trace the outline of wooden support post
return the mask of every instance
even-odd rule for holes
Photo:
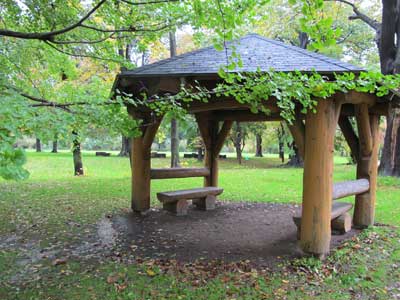
[[[352,157],[355,161],[356,163],[359,159],[359,140],[357,136],[354,131],[353,127],[349,120],[347,116],[340,116],[339,121],[339,125],[342,132],[350,148]]]
[[[307,112],[305,125],[306,129],[305,134],[305,158],[304,165],[302,215],[301,223],[300,246],[304,252],[322,256],[328,253],[330,248],[331,232],[331,217],[332,197],[333,181],[332,183],[333,161],[333,153],[334,149],[333,144],[336,125],[335,102],[331,99],[322,100],[320,99],[317,104],[316,113],[311,112]]]
[[[204,185],[205,187],[210,186],[218,186],[218,155],[219,154],[215,155],[215,145],[217,137],[218,129],[218,121],[214,121],[208,120],[208,126],[209,138],[210,142],[207,149],[206,146],[205,157],[205,167],[210,170],[210,175],[205,178]]]
[[[218,186],[218,157],[221,150],[226,137],[228,135],[233,123],[234,122],[230,120],[224,121],[221,130],[219,130],[219,122],[215,120],[206,114],[196,114],[196,120],[205,145],[205,167],[210,170],[210,175],[205,177],[204,184],[205,187],[210,186]]]
[[[142,132],[140,136],[133,138],[131,156],[132,166],[131,170],[132,174],[132,193],[131,206],[134,211],[139,212],[144,212],[150,209],[150,190],[151,172],[150,174],[151,166],[151,145],[161,121],[161,119],[156,119],[151,125],[141,128]],[[149,123],[149,118],[147,115],[144,121]]]
[[[365,105],[360,105],[360,107],[356,107],[356,116],[360,142],[359,160],[357,166],[357,178],[359,179],[364,178],[369,180],[370,187],[368,191],[362,194],[356,195],[355,207],[354,212],[353,222],[355,226],[361,228],[373,225],[374,223],[377,180],[378,156],[379,144],[379,116],[368,114],[368,108],[365,109]]]

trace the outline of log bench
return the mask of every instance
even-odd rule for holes
[[[352,218],[348,211],[352,209],[353,205],[349,203],[337,202],[332,202],[331,219],[331,229],[338,231],[343,234],[351,230],[352,222]],[[332,196],[332,200],[335,200],[350,196],[364,193],[368,191],[370,187],[368,179],[359,179],[355,180],[335,183],[333,186]],[[298,231],[298,239],[300,236],[301,213],[293,217],[293,220],[297,227]]]
[[[198,209],[205,210],[211,210],[215,208],[216,196],[223,192],[223,188],[213,187],[204,187],[202,188],[197,188],[193,189],[183,190],[164,192],[157,193],[157,197],[159,201],[163,203],[163,209],[172,213],[178,216],[182,216],[187,214],[188,200],[192,200],[192,202]]]
[[[331,215],[331,229],[338,231],[343,234],[351,230],[352,220],[351,215],[347,212],[352,209],[353,205],[349,203],[339,202],[333,202],[332,206]],[[301,213],[293,217],[293,220],[297,227],[298,231],[298,238],[300,234],[301,218]]]

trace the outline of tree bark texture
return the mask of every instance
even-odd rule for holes
[[[256,133],[256,151],[255,156],[258,157],[263,157],[262,148],[262,137],[261,133]]]
[[[42,152],[41,144],[41,140],[37,138],[36,137],[35,149],[36,147],[36,152]]]
[[[131,143],[130,138],[123,136],[121,138],[121,149],[119,154],[118,155],[118,156],[125,157],[129,157],[130,155]]]
[[[52,151],[50,152],[54,153],[58,153],[58,141],[57,136],[56,136],[52,143]]]
[[[81,150],[81,145],[79,137],[79,135],[75,130],[73,133],[73,156],[74,170],[74,174],[75,176],[79,176],[84,175],[83,164]]]

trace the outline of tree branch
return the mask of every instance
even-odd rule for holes
[[[90,58],[100,60],[109,61],[119,63],[122,61],[114,59],[110,58],[105,58],[94,55],[83,54],[79,54],[68,52],[64,50],[57,47],[48,41],[45,41],[45,43],[57,51],[63,54],[68,55],[74,57],[86,58]]]
[[[105,29],[83,24],[81,27],[92,30],[104,33],[114,33],[133,32],[155,32],[164,30],[174,26],[169,24],[165,25],[155,28],[137,28],[133,26],[128,27],[130,28],[110,29]],[[159,26],[161,24],[159,24],[155,26]]]
[[[35,39],[40,40],[49,41],[53,40],[55,36],[63,34],[72,30],[82,25],[83,22],[87,20],[90,16],[102,6],[107,0],[101,0],[98,4],[93,7],[88,13],[77,22],[73,24],[62,29],[57,30],[49,32],[35,33],[18,32],[5,29],[0,29],[0,35],[24,39]]]
[[[51,43],[56,44],[64,45],[73,44],[93,44],[100,43],[112,38],[115,34],[115,32],[114,32],[109,35],[103,38],[96,40],[74,40],[68,41],[52,40]]]
[[[349,21],[350,20],[360,19],[376,31],[380,30],[381,24],[381,23],[361,12],[357,6],[353,3],[349,1],[345,0],[325,0],[323,1],[330,2],[338,2],[343,3],[350,6],[351,7],[355,15],[349,17]]]
[[[180,0],[158,0],[150,1],[138,2],[134,2],[126,0],[120,0],[120,2],[121,2],[132,5],[142,5],[155,4],[166,3],[173,2],[177,2]]]

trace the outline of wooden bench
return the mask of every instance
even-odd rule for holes
[[[347,212],[352,209],[353,205],[351,203],[339,202],[333,202],[332,206],[331,215],[331,226],[333,230],[336,230],[342,233],[345,233],[351,230],[352,220],[351,215]],[[301,218],[301,211],[300,214],[293,217],[293,220],[297,227],[298,231],[298,239],[300,234]]]
[[[331,228],[342,233],[345,233],[351,230],[352,222],[352,217],[348,212],[354,206],[349,203],[337,202],[333,202],[332,206],[331,217]],[[370,187],[368,179],[358,179],[356,180],[340,182],[334,184],[332,194],[332,200],[335,200],[347,197],[364,193],[368,191]],[[293,220],[296,225],[298,229],[298,239],[300,234],[301,212],[300,215],[294,216]]]
[[[104,152],[98,151],[100,152],[95,152],[95,156],[102,156],[107,157],[111,155],[112,154],[108,152]]]
[[[193,200],[192,203],[198,208],[202,210],[211,210],[215,208],[216,196],[223,192],[223,188],[213,187],[204,187],[202,188],[197,188],[193,189],[183,190],[164,192],[157,193],[157,197],[159,201],[163,203],[163,209],[173,213],[178,216],[186,215],[188,206],[187,200]]]

